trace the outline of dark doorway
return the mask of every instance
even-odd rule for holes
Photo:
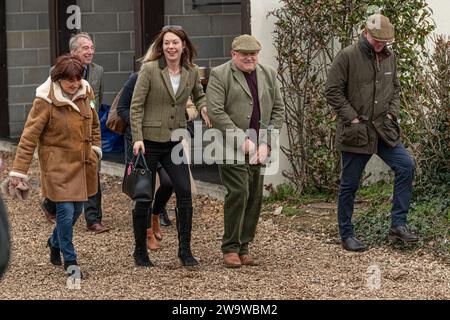
[[[134,0],[134,12],[135,34],[135,60],[143,56],[151,43],[156,34],[160,31],[164,24],[164,0],[154,0],[150,1],[140,0]],[[138,66],[135,62],[135,70],[138,70]]]
[[[76,5],[78,1],[74,0],[49,0],[49,15],[50,37],[50,45],[51,65],[55,59],[62,54],[69,52],[69,42],[71,35],[77,32],[77,30],[71,30],[67,28],[67,20],[70,14],[67,13],[67,8],[72,5]]]

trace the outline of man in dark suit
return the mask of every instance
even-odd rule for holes
[[[92,62],[95,50],[92,39],[90,37],[87,33],[80,33],[71,37],[69,44],[70,53],[79,57],[83,62],[85,68],[84,75],[84,79],[88,81],[94,91],[95,99],[95,108],[97,113],[102,103],[103,97],[103,67]],[[98,233],[109,231],[109,228],[102,224],[101,189],[99,186],[98,193],[93,196],[89,197],[88,201],[84,203],[84,212],[88,230]],[[55,203],[46,198],[42,203],[42,208],[48,220],[54,223],[56,215],[56,210]],[[99,173],[97,178],[100,179]],[[100,181],[98,185],[100,186]]]

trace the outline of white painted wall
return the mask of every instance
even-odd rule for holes
[[[433,18],[436,24],[436,28],[435,33],[440,34],[445,34],[450,36],[450,0],[428,0],[429,7],[433,10]]]
[[[251,0],[251,27],[252,35],[256,37],[261,44],[262,48],[259,57],[259,63],[271,65],[276,69],[278,66],[276,59],[276,51],[273,42],[273,36],[274,24],[276,20],[273,16],[267,18],[267,13],[281,6],[278,0]],[[273,185],[277,185],[286,181],[281,172],[291,166],[285,155],[280,151],[280,167],[276,175],[269,175],[265,176],[264,184],[272,183]],[[286,127],[283,127],[281,134],[281,143],[287,145]]]

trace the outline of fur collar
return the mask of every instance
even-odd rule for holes
[[[78,99],[88,98],[92,101],[95,99],[93,93],[93,91],[89,84],[86,80],[82,79],[80,88],[71,100],[65,97],[64,96],[59,82],[52,82],[50,76],[43,84],[36,89],[36,97],[44,100],[56,106],[64,106],[69,105],[76,111],[80,113],[80,109],[78,107],[75,102]],[[94,106],[91,102],[91,107],[95,109],[95,103]]]

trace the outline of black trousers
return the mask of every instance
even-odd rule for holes
[[[102,217],[102,204],[101,206],[102,199],[102,195],[100,183],[100,175],[99,173],[97,174],[98,180],[98,191],[95,195],[88,197],[88,201],[84,202],[84,212],[86,223],[88,227],[92,225],[97,223],[101,223]]]
[[[172,182],[168,174],[165,169],[161,165],[157,170],[160,181],[160,185],[156,192],[153,207],[153,214],[157,214],[161,213],[164,209],[172,194],[174,189],[173,188]]]
[[[190,178],[188,165],[186,161],[183,161],[179,164],[175,164],[172,160],[172,150],[176,147],[181,150],[177,155],[177,157],[185,158],[183,150],[181,147],[180,142],[164,142],[164,143],[145,140],[144,142],[145,148],[145,157],[148,167],[152,172],[156,172],[158,167],[159,162],[165,171],[171,182],[176,195],[177,208],[192,208],[192,200]],[[147,202],[136,202],[135,210],[137,215],[146,215],[151,204]],[[166,203],[168,199],[164,203],[164,198],[155,203],[154,211],[159,213],[161,209],[161,205]],[[154,189],[156,179],[154,174],[152,184]],[[164,196],[167,198],[168,193],[166,189]]]

